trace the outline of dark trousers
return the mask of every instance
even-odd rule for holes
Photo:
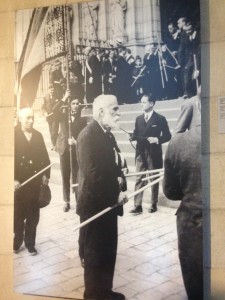
[[[178,210],[177,217],[178,244],[179,256],[184,284],[189,300],[196,300],[194,299],[203,300],[203,240],[202,217],[202,212],[198,211]]]
[[[60,159],[60,167],[62,179],[63,191],[63,200],[66,202],[70,202],[70,179],[71,173],[70,156],[69,149],[66,149],[62,155],[59,155]],[[75,152],[75,149],[73,149],[72,154],[72,164],[73,166],[72,173],[73,171],[72,178],[74,178],[74,182],[72,183],[76,183],[77,181],[78,165]],[[75,188],[75,197],[77,194],[77,188]]]
[[[184,94],[189,98],[194,97],[192,96],[196,95],[196,84],[195,80],[192,79],[192,77],[194,70],[193,63],[187,63],[183,70],[184,90]]]
[[[99,299],[104,299],[105,294],[112,289],[113,285],[113,279],[116,259],[117,247],[117,214],[113,211],[111,211],[97,219],[89,224],[85,226],[83,233],[83,239],[84,261],[84,278],[85,286],[84,299],[89,298]]]
[[[59,121],[52,118],[49,118],[47,122],[48,122],[49,129],[51,141],[52,145],[55,146],[58,134],[59,126]]]
[[[142,155],[140,154],[137,155],[135,160],[136,166],[136,172],[140,172],[148,170],[158,169],[159,168],[154,166],[154,162],[150,155],[147,152]],[[151,202],[152,206],[153,206],[157,205],[158,199],[159,187],[159,183],[152,185],[151,192],[152,192],[151,197]],[[145,175],[138,175],[140,176],[136,176],[136,178],[135,191],[136,191],[141,188],[148,183],[146,182],[148,181],[143,181],[141,180],[147,176]],[[135,206],[141,206],[142,204],[143,192],[138,193],[134,198],[134,202]],[[155,179],[150,180],[154,182]],[[156,174],[158,173],[153,173]]]
[[[22,244],[24,239],[26,248],[28,248],[35,245],[36,233],[36,229],[39,222],[40,210],[37,204],[37,201],[34,201],[34,199],[23,199],[15,196],[14,207],[14,248],[15,250],[19,248]],[[35,197],[33,193],[29,195],[32,197]]]

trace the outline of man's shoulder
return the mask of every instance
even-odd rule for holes
[[[33,136],[39,138],[43,138],[42,133],[37,130],[34,128],[33,127],[32,132]]]
[[[188,99],[185,99],[182,105],[182,108],[187,108],[191,107],[196,104],[197,98],[197,96],[195,96]]]
[[[98,123],[97,122],[93,120],[89,123],[88,123],[80,133],[78,139],[81,140],[88,137],[88,138],[92,137],[95,132],[96,124],[94,123]]]
[[[158,113],[154,110],[153,112],[154,118],[158,119],[159,120],[166,120],[166,117],[165,116]]]
[[[144,118],[144,113],[142,113],[142,114],[136,117],[137,122],[138,121]]]

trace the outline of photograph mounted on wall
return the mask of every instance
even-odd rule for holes
[[[88,2],[76,2],[72,4],[36,8],[16,11],[15,38],[15,95],[14,110],[15,144],[14,181],[14,238],[13,242],[14,278],[14,291],[18,293],[70,299],[101,300],[144,300],[175,299],[180,300],[203,299],[203,248],[201,170],[201,78],[200,3],[195,0],[100,0]]]

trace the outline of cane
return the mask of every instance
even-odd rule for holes
[[[127,196],[125,196],[125,199],[111,207],[108,207],[100,212],[91,217],[85,221],[83,222],[75,228],[74,227],[73,231],[76,231],[81,228],[98,218],[108,212],[115,208],[128,202],[128,200],[141,192],[159,182],[163,179],[163,176],[161,176],[161,177],[148,184],[140,189],[134,192]]]
[[[159,172],[163,172],[165,170],[162,168],[160,169],[149,170],[145,171],[132,173],[126,174],[125,177],[130,177],[140,175],[146,175]]]
[[[56,163],[52,163],[46,167],[31,177],[22,183],[20,186],[21,187],[28,183],[29,182],[33,179],[35,178],[48,169],[54,164]]]

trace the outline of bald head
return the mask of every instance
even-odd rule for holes
[[[28,131],[32,130],[34,121],[34,114],[31,108],[24,108],[19,111],[19,120],[21,124],[21,129],[24,131]]]
[[[101,95],[96,98],[95,99],[93,103],[93,117],[103,128],[107,129],[111,129],[117,127],[117,122],[119,118],[119,114],[118,112],[119,108],[117,100],[115,96],[113,95]]]

